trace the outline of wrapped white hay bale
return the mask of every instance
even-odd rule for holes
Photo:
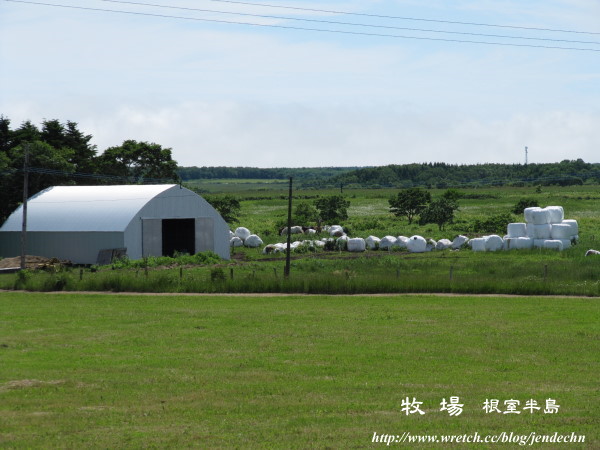
[[[533,219],[532,217],[533,211],[539,211],[543,209],[538,206],[532,206],[523,210],[523,217],[525,217],[525,222],[529,223],[533,223]]]
[[[590,249],[586,252],[585,256],[587,256],[600,255],[600,251],[594,250],[595,249]]]
[[[530,223],[536,225],[549,224],[550,218],[550,213],[547,209],[543,209],[539,208],[541,209],[533,210],[531,213],[531,221],[527,223],[529,224]]]
[[[347,247],[349,252],[364,252],[366,249],[366,244],[364,239],[362,238],[352,238],[347,240]]]
[[[417,235],[413,235],[415,236],[410,237],[406,245],[409,252],[420,253],[425,252],[427,248],[427,242],[424,237]]]
[[[277,248],[276,245],[272,244],[269,244],[265,246],[262,251],[262,254],[271,254],[276,253]]]
[[[323,241],[319,240],[315,241],[314,242],[314,246],[318,248],[323,248],[325,247],[325,243]]]
[[[558,239],[562,242],[563,246],[563,250],[570,248],[572,245],[572,243],[570,239]]]
[[[260,237],[254,234],[253,234],[249,236],[244,240],[244,245],[247,247],[252,248],[256,248],[264,244]]]
[[[524,209],[524,214],[525,222],[528,223],[533,223],[533,220],[532,215],[534,211],[538,211],[542,209],[543,208],[537,207],[529,207]]]
[[[564,219],[564,211],[562,206],[548,206],[544,209],[549,212],[548,213],[549,217],[549,223],[552,224],[560,224]]]
[[[578,235],[578,222],[575,220],[569,219],[565,219],[567,220],[563,220],[562,223],[564,225],[569,225],[571,228],[571,236],[575,236]]]
[[[513,238],[523,237],[527,237],[527,234],[526,223],[509,223],[507,227],[507,233],[508,237]]]
[[[532,249],[534,244],[534,241],[530,238],[526,237],[522,237],[517,239],[517,246],[518,248],[527,249]]]
[[[543,224],[535,224],[527,223],[527,237],[535,239],[549,239],[551,234],[552,225],[548,224],[549,223]]]
[[[398,241],[396,237],[392,236],[384,236],[380,241],[379,245],[379,249],[384,250],[388,250],[392,248],[392,247],[396,247],[398,246],[397,241]]]
[[[436,246],[436,250],[444,250],[450,248],[452,245],[452,241],[451,241],[448,239],[441,239],[437,241]]]
[[[306,230],[306,234],[308,234],[312,235],[317,233],[318,232],[314,229],[310,228]]]
[[[400,248],[402,249],[406,249],[407,248],[407,244],[409,240],[409,238],[401,235],[397,237],[396,245]]]
[[[275,243],[277,244],[273,244],[275,248],[273,252],[274,253],[285,253],[287,249],[287,243]]]
[[[550,236],[551,239],[570,239],[572,235],[572,229],[570,225],[561,223],[557,223],[552,225]]]
[[[478,252],[481,251],[485,251],[486,249],[486,239],[487,238],[484,237],[480,238],[475,238],[470,240],[469,242],[471,246],[472,251]]]
[[[427,239],[426,251],[431,251],[436,249],[437,243],[435,240],[430,238],[431,239]]]
[[[545,239],[533,239],[533,247],[536,248],[543,248],[544,246]]]
[[[510,238],[510,237],[505,239],[504,249],[508,250],[517,249],[533,249],[534,240],[528,237],[524,237]]]
[[[239,247],[243,246],[244,242],[242,239],[236,236],[230,239],[230,246],[233,247]]]
[[[348,246],[348,237],[345,235],[340,237],[336,240],[335,245],[336,249],[341,250],[347,250]]]
[[[366,247],[370,250],[376,250],[380,247],[379,246],[381,240],[377,237],[371,235],[367,238],[365,240]]]
[[[563,249],[563,243],[559,240],[545,240],[543,244],[543,248],[548,249],[552,249],[560,251],[564,250]]]
[[[301,226],[293,226],[289,229],[291,230],[291,234],[303,234],[303,230]],[[281,232],[280,234],[281,236],[286,235],[287,235],[288,231],[288,227],[284,227]]]
[[[238,227],[235,231],[235,236],[236,236],[241,239],[244,240],[250,236],[252,234],[247,228],[243,227]]]
[[[330,236],[335,237],[340,237],[345,234],[344,233],[343,227],[342,227],[338,225],[333,225],[329,228],[329,232]]]
[[[502,249],[504,245],[504,241],[503,240],[500,236],[496,235],[491,235],[486,237],[485,244],[485,250],[488,251],[497,251]]]
[[[459,234],[452,242],[452,249],[459,249],[469,242],[469,240],[466,236],[460,235]]]

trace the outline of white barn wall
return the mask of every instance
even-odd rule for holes
[[[173,187],[156,196],[140,209],[125,230],[125,242],[128,256],[132,259],[138,259],[152,254],[152,252],[145,255],[146,251],[142,246],[143,238],[143,219],[178,219],[188,218],[198,219],[213,218],[213,244],[208,248],[200,242],[196,241],[196,252],[211,250],[224,259],[230,259],[229,234],[229,226],[215,209],[204,199],[190,190],[177,186]]]

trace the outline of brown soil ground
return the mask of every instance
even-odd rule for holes
[[[64,265],[68,265],[71,263],[68,261],[61,261],[55,258],[50,258],[39,256],[30,255],[26,255],[25,261],[26,263],[26,268],[30,269],[34,269],[45,268],[49,266]],[[9,268],[16,268],[20,267],[20,257],[15,257],[11,258],[0,259],[0,269]]]

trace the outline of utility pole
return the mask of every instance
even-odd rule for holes
[[[27,236],[27,206],[28,194],[29,172],[29,143],[24,143],[24,157],[23,170],[24,176],[23,193],[22,216],[21,245],[21,251],[20,270],[26,270],[26,258]]]
[[[529,164],[528,163],[528,148],[529,147],[525,146],[525,165]]]
[[[287,278],[290,274],[291,258],[291,234],[292,212],[292,176],[289,179],[289,189],[288,210],[287,233],[287,243],[286,264],[284,272],[284,276]]]

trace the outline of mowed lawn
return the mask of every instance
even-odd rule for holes
[[[600,321],[600,300],[593,298],[417,296],[165,296],[22,293],[0,292],[0,447],[65,448],[199,447],[206,448],[371,448],[373,434],[496,434],[502,432],[521,434],[585,434],[585,444],[570,444],[569,448],[600,448]],[[519,400],[521,414],[486,413],[482,408],[486,399],[508,400]],[[464,406],[463,414],[453,417],[440,409],[440,401],[457,395]],[[406,415],[401,404],[407,398],[419,401],[425,414]],[[549,397],[561,406],[555,415],[542,412]],[[533,398],[542,409],[533,413],[521,409]],[[555,443],[535,447],[557,448]]]

